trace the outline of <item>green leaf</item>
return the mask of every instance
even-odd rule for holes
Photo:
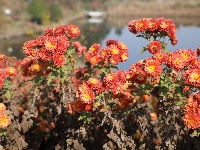
[[[140,52],[141,54],[149,49],[147,47],[143,47],[141,51]]]
[[[11,93],[8,91],[6,91],[5,95],[8,100],[10,101],[11,97]]]

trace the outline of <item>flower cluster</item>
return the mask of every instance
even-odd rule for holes
[[[118,62],[123,62],[127,60],[128,58],[128,49],[126,45],[122,42],[121,42],[114,40],[108,40],[107,39],[106,44],[107,47],[101,50],[100,48],[100,44],[94,43],[85,54],[85,57],[86,61],[90,62],[91,64],[95,66],[96,65],[100,62],[103,62],[106,66],[109,63],[113,65],[116,65],[120,63]]]
[[[177,44],[176,31],[176,27],[172,20],[170,19],[166,19],[162,17],[160,18],[156,18],[158,19],[152,18],[145,18],[138,20],[131,20],[128,24],[128,30],[134,34],[138,34],[143,33],[151,36],[155,39],[158,34],[161,34],[162,37],[167,36],[168,36],[170,40],[172,45],[173,45]]]
[[[11,122],[11,118],[4,113],[6,109],[6,106],[2,103],[0,103],[0,128],[6,128]]]
[[[62,67],[66,62],[66,53],[70,46],[70,39],[74,39],[80,36],[80,30],[77,26],[73,25],[68,25],[66,26],[59,26],[55,28],[49,28],[46,30],[44,35],[37,38],[36,39],[25,42],[23,46],[23,51],[26,56],[27,56],[23,61],[21,67],[22,70],[24,75],[33,75],[41,73],[47,74],[51,71],[46,68],[49,66],[54,66],[58,68]],[[79,56],[86,50],[86,47],[82,46],[79,44],[74,42],[72,45],[76,50]]]

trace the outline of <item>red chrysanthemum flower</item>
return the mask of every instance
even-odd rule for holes
[[[136,34],[137,32],[135,27],[137,20],[131,20],[128,24],[128,29],[131,33]]]
[[[122,42],[118,42],[117,45],[118,49],[123,52],[124,51],[128,51],[128,47]]]
[[[168,23],[167,19],[166,19],[162,17],[157,19],[158,21],[158,27],[159,31],[168,31],[169,27],[170,27]]]
[[[118,56],[119,55],[113,55],[112,58],[111,56],[109,60],[110,64],[114,65],[118,65],[121,60]]]
[[[37,47],[36,40],[31,40],[26,42],[25,42],[22,47],[23,51],[24,54],[28,56],[30,55],[30,51],[32,51]]]
[[[45,48],[41,48],[39,51],[39,59],[41,59],[43,61],[50,61],[52,56],[52,53],[46,49]]]
[[[66,28],[67,36],[71,38],[75,38],[79,37],[80,33],[80,29],[75,25],[71,24],[73,25],[67,25]]]
[[[44,35],[47,36],[54,36],[54,29],[52,28],[47,28],[45,31]]]
[[[146,83],[148,75],[147,77],[147,74],[140,68],[135,68],[137,69],[134,76],[133,76],[131,80],[136,83],[141,84]]]
[[[191,49],[179,49],[176,51],[180,56],[181,57],[184,59],[185,63],[189,63],[191,61],[195,59],[198,59],[198,57],[195,51]]]
[[[142,32],[146,31],[146,30],[148,26],[148,22],[149,20],[144,18],[143,19],[137,20],[137,22],[135,24],[135,29],[136,31],[141,33]]]
[[[112,90],[113,89],[117,88],[115,83],[119,82],[118,81],[117,74],[115,73],[110,73],[106,75],[103,80],[103,84],[108,88]]]
[[[72,107],[74,111],[80,113],[84,111],[85,109],[85,104],[79,99],[75,100],[72,102]]]
[[[89,62],[94,66],[96,66],[100,61],[101,63],[101,57],[98,55],[95,56],[91,58],[90,58]]]
[[[118,79],[118,81],[120,81],[122,83],[126,83],[127,81],[127,75],[128,71],[126,70],[121,70],[123,71],[118,71],[117,70],[116,75]]]
[[[15,68],[11,67],[7,67],[5,70],[5,74],[10,77],[13,77],[17,75],[17,72]]]
[[[152,58],[157,60],[162,64],[166,64],[168,62],[169,56],[168,54],[163,52],[158,52],[160,53],[156,53],[156,54],[152,56]]]
[[[66,60],[64,55],[60,55],[55,53],[53,55],[53,61],[55,66],[59,68],[60,67],[65,64]]]
[[[162,71],[162,67],[159,61],[152,59],[148,59],[145,64],[144,67],[145,72],[150,76],[153,77],[159,76]]]
[[[85,83],[82,83],[79,87],[77,95],[78,96],[80,91],[81,92],[83,93],[85,91],[91,90],[89,86]]]
[[[200,69],[200,61],[197,57],[195,60],[195,58],[188,63],[188,68],[191,69]]]
[[[120,57],[120,61],[122,62],[126,62],[124,61],[128,60],[129,56],[128,57],[128,52],[124,52],[122,53],[121,53]]]
[[[107,49],[109,52],[111,57],[113,55],[117,55],[121,52],[120,51],[117,46],[117,45],[112,44],[107,47],[109,49]]]
[[[85,54],[85,57],[86,61],[91,61],[89,60],[100,52],[100,44],[94,43]]]
[[[64,55],[64,54],[67,50],[69,46],[69,41],[67,37],[65,36],[57,36],[56,40],[57,38],[57,43],[56,52],[57,54]]]
[[[158,23],[157,19],[151,18],[150,17],[147,27],[150,32],[152,32],[157,31],[158,27]]]
[[[54,53],[57,46],[57,42],[56,38],[50,36],[47,38],[46,39],[44,42],[44,45],[46,49],[52,53]]]
[[[116,40],[107,40],[106,42],[106,46],[112,45],[114,45],[112,44],[117,45],[118,41]]]
[[[148,50],[151,54],[155,54],[161,52],[162,48],[162,46],[160,42],[158,41],[151,41],[149,45],[148,46]]]
[[[66,32],[67,28],[67,27],[63,25],[59,25],[61,26],[58,26],[55,28],[53,32],[55,36],[64,36]]]

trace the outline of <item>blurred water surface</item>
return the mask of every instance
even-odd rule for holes
[[[69,23],[77,24],[81,31],[81,35],[79,39],[80,43],[88,48],[94,43],[98,43],[102,45],[100,46],[104,49],[106,40],[111,39],[121,41],[127,45],[129,49],[129,59],[125,62],[118,65],[119,69],[128,69],[131,64],[136,62],[152,55],[147,52],[142,53],[144,54],[140,54],[141,48],[149,43],[145,39],[137,37],[133,34],[128,31],[127,24],[131,19],[127,19],[126,21],[120,21],[120,19],[115,19],[114,21],[109,19],[99,19],[93,20],[81,19],[79,20],[75,20]],[[177,32],[178,44],[174,46],[171,45],[170,42],[167,48],[172,51],[179,49],[190,49],[196,50],[200,45],[200,26],[193,21],[188,23],[179,21],[175,23],[177,27]],[[25,58],[22,51],[22,47],[24,42],[35,38],[36,36],[32,37],[28,36],[23,36],[7,39],[0,39],[0,52],[9,56],[14,56],[20,59]]]

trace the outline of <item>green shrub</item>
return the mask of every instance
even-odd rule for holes
[[[36,22],[39,24],[42,24],[42,17],[46,14],[47,14],[49,10],[48,5],[44,0],[34,0],[29,4],[28,9],[28,11],[31,16],[31,21]]]
[[[52,6],[51,4],[49,8],[50,12],[51,20],[52,22],[56,22],[60,20],[62,17],[62,11],[58,5],[54,4],[52,4]]]

